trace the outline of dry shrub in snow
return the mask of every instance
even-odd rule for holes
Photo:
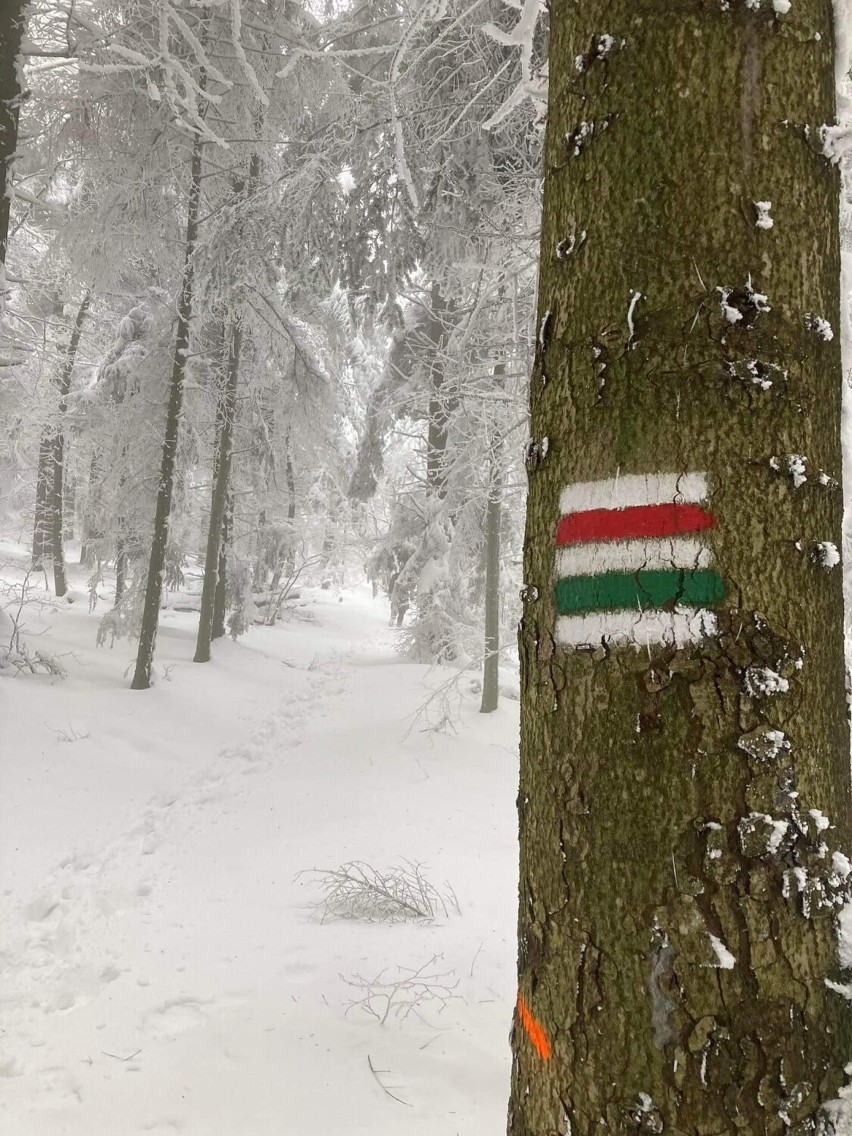
[[[384,969],[374,978],[369,980],[357,974],[350,979],[341,977],[347,985],[359,991],[360,995],[349,1003],[346,1012],[354,1008],[360,1008],[384,1025],[392,1017],[402,1021],[412,1013],[427,1025],[434,1025],[423,1013],[427,1007],[441,1014],[451,1000],[462,997],[454,993],[458,983],[454,971],[439,972],[435,967],[442,956],[436,955],[418,968],[396,967],[396,977],[389,977]]]
[[[379,870],[362,861],[350,861],[333,870],[313,869],[308,873],[316,876],[324,897],[315,906],[323,921],[328,918],[390,923],[410,921],[431,921],[439,915],[448,916],[452,911],[459,912],[458,900],[448,883],[440,891],[425,878],[422,865],[404,860],[401,865]]]
[[[29,596],[31,570],[20,584],[3,583],[0,587],[0,670],[7,670],[13,675],[42,672],[57,677],[65,677],[64,667],[58,658],[28,647],[23,634],[23,616],[25,608],[34,601]]]

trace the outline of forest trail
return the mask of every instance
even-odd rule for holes
[[[145,693],[127,692],[120,680],[126,644],[112,653],[92,647],[96,618],[75,606],[43,613],[45,646],[75,651],[65,682],[3,681],[0,697],[16,696],[10,767],[4,769],[2,856],[11,885],[1,898],[0,1130],[6,1136],[128,1136],[136,1132],[201,1136],[323,1136],[344,1126],[349,1132],[484,1135],[504,1123],[514,981],[516,704],[482,718],[467,676],[452,691],[455,733],[434,730],[449,704],[439,695],[423,716],[416,711],[451,675],[403,662],[395,652],[384,604],[356,590],[337,597],[318,592],[298,622],[256,630],[238,644],[220,643],[213,664],[191,665],[192,613],[168,613],[159,647],[170,680]],[[322,896],[310,871],[359,859],[381,869],[401,860],[421,862],[435,887],[450,883],[461,909],[428,925],[321,920],[313,907]],[[401,980],[384,1026],[361,1005],[371,984],[376,1008],[386,1006],[384,982]],[[426,963],[426,974],[446,976],[417,989],[404,983]]]

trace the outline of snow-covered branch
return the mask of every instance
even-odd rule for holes
[[[509,47],[520,47],[521,79],[506,101],[483,124],[483,129],[490,130],[496,128],[520,105],[528,98],[532,100],[540,117],[545,116],[548,80],[547,75],[547,63],[537,70],[533,68],[534,41],[539,15],[546,10],[542,0],[524,0],[518,21],[509,33],[490,22],[482,26],[482,32],[501,45]],[[518,10],[516,2],[511,2],[509,6]]]

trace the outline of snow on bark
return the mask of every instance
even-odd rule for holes
[[[755,223],[758,228],[765,230],[771,230],[774,226],[774,220],[770,214],[772,207],[772,202],[768,201],[755,201],[754,205],[757,212],[757,217]]]
[[[747,693],[754,698],[762,698],[785,693],[789,690],[789,681],[767,666],[751,666],[745,672],[744,683]]]
[[[807,457],[801,454],[790,454],[779,456],[772,456],[769,460],[769,466],[776,472],[789,474],[794,489],[798,489],[808,481],[807,467]]]
[[[710,940],[717,959],[716,966],[721,969],[732,969],[736,964],[736,958],[725,945],[717,936],[710,934]]]
[[[804,316],[805,325],[807,329],[816,335],[817,337],[826,342],[831,341],[834,337],[834,332],[828,320],[814,313],[808,312]]]
[[[828,541],[818,542],[815,553],[815,557],[820,566],[827,569],[835,567],[840,563],[840,553],[837,547],[833,542]]]

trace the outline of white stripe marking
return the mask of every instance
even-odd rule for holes
[[[665,537],[582,544],[561,548],[556,553],[556,578],[595,575],[606,572],[679,569],[693,570],[709,568],[711,563],[711,550],[702,546],[699,540],[687,537]]]
[[[640,648],[652,643],[680,645],[714,635],[717,628],[715,614],[705,609],[681,609],[671,612],[655,610],[642,612],[630,611],[617,611],[557,616],[555,631],[556,642],[561,645],[586,646],[598,645],[603,642],[625,644]]]
[[[699,503],[708,497],[707,479],[704,473],[693,472],[685,474],[649,474],[627,475],[605,480],[571,484],[564,488],[560,497],[559,507],[561,515],[593,509],[621,509],[634,506],[674,502]]]

